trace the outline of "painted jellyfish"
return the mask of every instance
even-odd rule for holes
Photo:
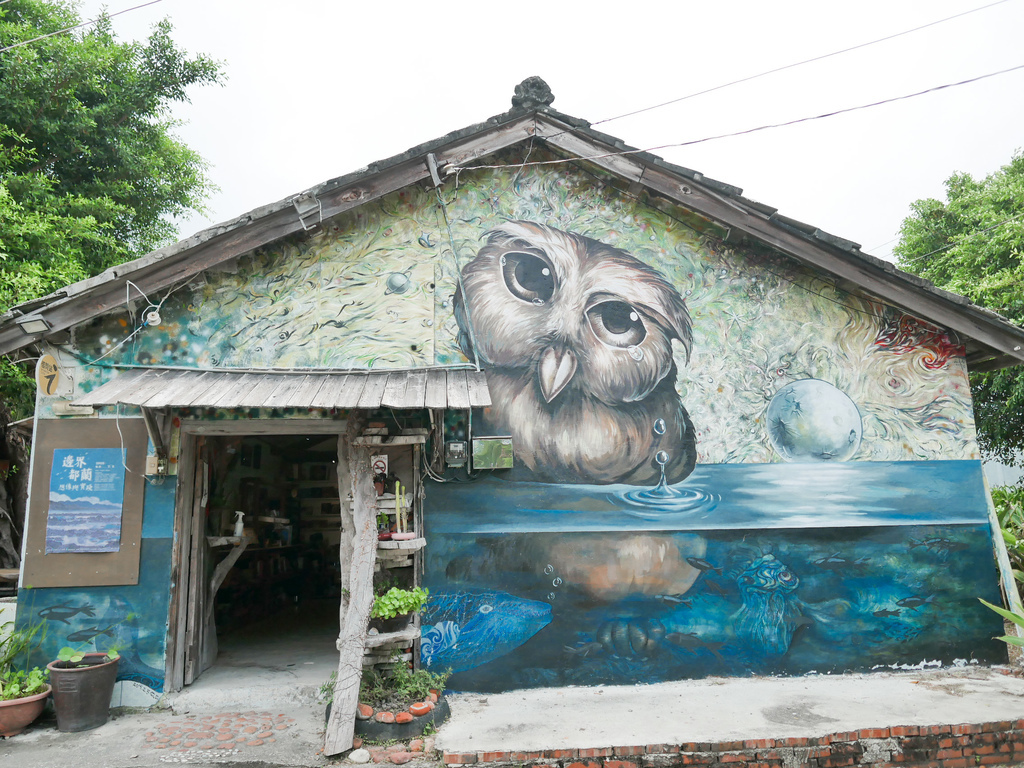
[[[744,604],[738,613],[737,635],[752,644],[762,648],[766,654],[781,655],[787,653],[794,631],[798,625],[807,621],[801,614],[799,601],[792,596],[799,585],[799,579],[790,569],[771,554],[765,554],[751,563],[738,575],[737,582]]]

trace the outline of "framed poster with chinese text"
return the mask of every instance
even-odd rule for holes
[[[142,418],[118,419],[91,418],[87,419],[38,419],[35,428],[31,490],[26,531],[26,542],[23,584],[28,587],[80,587],[137,584],[138,580],[145,484],[143,475],[148,438]]]
[[[54,450],[51,468],[45,554],[84,552],[119,552],[124,494],[125,466],[120,448],[62,448]]]

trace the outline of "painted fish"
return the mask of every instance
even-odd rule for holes
[[[547,603],[520,598],[508,593],[492,590],[466,590],[468,591],[432,593],[422,615],[423,625],[421,632],[421,658],[424,666],[438,670],[450,669],[455,672],[471,669],[503,656],[523,644],[550,622],[552,618],[551,606]]]
[[[934,595],[930,595],[924,598],[915,595],[896,601],[896,604],[902,607],[915,610],[921,606],[930,603],[934,601]]]
[[[666,635],[665,639],[683,649],[692,653],[695,653],[700,650],[704,650],[712,654],[721,661],[725,661],[719,651],[725,642],[707,642],[694,633],[688,633],[674,632]]]
[[[869,559],[867,557],[853,560],[843,557],[838,553],[834,553],[827,557],[812,561],[812,564],[826,570],[838,570],[848,568],[861,568],[869,563]]]
[[[693,567],[703,572],[711,571],[721,575],[723,570],[722,567],[716,567],[704,559],[696,557],[687,557],[686,562]]]
[[[709,594],[723,595],[727,594],[726,588],[716,582],[704,579],[703,583],[704,587]]]
[[[692,599],[683,597],[682,595],[655,595],[654,599],[663,601],[667,603],[681,605],[687,608],[692,608]]]
[[[873,612],[874,616],[882,618],[887,617],[893,617],[901,615],[901,612],[897,610],[890,610],[884,609]]]
[[[42,618],[52,621],[59,621],[70,625],[69,619],[80,614],[90,617],[93,617],[95,613],[91,604],[85,604],[81,606],[75,606],[68,603],[64,603],[48,607],[39,611],[37,615]]]
[[[88,642],[101,635],[104,635],[111,638],[115,638],[114,628],[118,625],[114,624],[104,629],[100,629],[96,627],[91,627],[78,631],[67,636],[67,640],[71,642]]]
[[[952,552],[961,551],[968,548],[968,544],[939,537],[930,537],[918,540],[911,538],[910,541],[914,542],[908,549],[913,549],[919,547],[924,547],[931,551],[946,554]]]

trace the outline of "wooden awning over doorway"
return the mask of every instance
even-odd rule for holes
[[[123,404],[149,409],[174,408],[272,409],[289,408],[346,409],[352,408],[373,409],[384,407],[408,409],[464,409],[489,406],[491,402],[485,375],[482,371],[447,368],[437,368],[384,372],[238,372],[148,368],[129,369],[109,382],[75,400],[74,405],[99,407]]]

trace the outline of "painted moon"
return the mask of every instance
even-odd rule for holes
[[[788,384],[777,392],[767,408],[768,435],[774,449],[785,461],[847,461],[857,452],[862,438],[862,425],[859,411],[849,396],[831,384],[817,379],[805,379]]]

